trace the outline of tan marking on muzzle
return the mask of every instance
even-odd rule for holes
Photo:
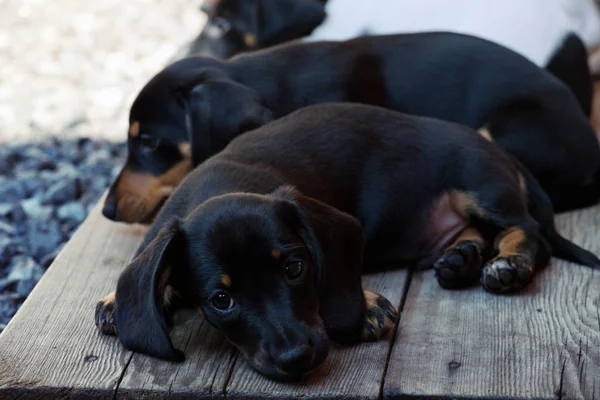
[[[139,134],[140,127],[140,123],[137,121],[136,121],[132,123],[129,128],[129,135],[134,138],[138,136]]]
[[[154,176],[148,173],[140,173],[123,170],[119,178],[116,188],[117,207],[122,221],[130,223],[143,222],[153,213],[163,200],[170,196],[179,184],[192,169],[191,160],[187,158],[183,160],[175,165],[165,173],[159,176]]]

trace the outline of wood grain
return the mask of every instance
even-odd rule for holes
[[[266,379],[257,373],[240,357],[235,365],[232,376],[226,390],[227,399],[282,399],[304,397],[315,399],[378,399],[385,367],[392,340],[388,339],[372,343],[366,343],[353,347],[332,349],[325,363],[312,372],[306,381],[298,383],[279,383]],[[385,296],[397,307],[402,297],[407,273],[406,269],[363,277],[363,283],[364,287]]]
[[[162,399],[209,398],[222,397],[227,379],[231,373],[237,353],[225,340],[223,335],[214,329],[199,316],[195,316],[184,323],[175,327],[171,333],[175,347],[185,352],[186,360],[182,363],[170,363],[139,354],[134,354],[117,392],[117,399]]]
[[[479,287],[462,291],[445,291],[439,287],[431,271],[414,274],[404,309],[384,386],[385,398],[475,398],[600,399],[600,273],[585,267],[553,259],[552,265],[537,275],[534,281],[524,292],[510,296],[498,296],[486,293]],[[600,254],[600,207],[589,209],[558,217],[559,231],[596,254]]]
[[[123,349],[114,338],[100,335],[94,325],[94,310],[97,300],[112,290],[124,264],[129,260],[142,238],[141,234],[130,228],[123,228],[103,218],[98,205],[48,270],[6,329],[0,336],[0,399],[26,398],[41,399],[76,397],[83,394],[93,398],[112,398],[115,385],[121,376],[130,354]]]

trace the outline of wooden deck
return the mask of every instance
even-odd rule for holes
[[[112,399],[186,399],[190,398],[273,399],[308,397],[316,399],[455,399],[459,398],[518,399],[600,399],[600,272],[554,260],[552,265],[540,273],[525,292],[511,296],[496,296],[486,293],[479,287],[462,291],[446,291],[439,288],[431,270],[412,274],[404,270],[364,277],[365,286],[383,294],[403,310],[395,337],[386,341],[333,350],[326,362],[305,381],[293,384],[274,383],[255,373],[217,331],[197,317],[176,328],[173,333],[175,346],[186,350],[187,360],[182,364],[173,364],[123,350],[115,338],[100,335],[95,329],[93,314],[96,301],[114,288],[118,275],[142,239],[141,230],[117,225],[102,218],[98,207],[81,227],[0,337],[0,399],[69,399],[73,398]],[[559,230],[580,244],[600,255],[600,207],[557,217]]]

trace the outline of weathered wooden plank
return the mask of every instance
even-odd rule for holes
[[[387,398],[479,398],[600,399],[600,273],[587,268],[553,259],[551,267],[544,269],[525,292],[511,296],[497,296],[486,293],[479,287],[463,291],[446,291],[439,288],[432,272],[417,273],[413,276],[384,385],[384,393]],[[595,208],[560,216],[558,220],[559,230],[579,244],[600,255],[600,206]]]
[[[259,375],[240,356],[236,363],[229,383],[226,389],[226,395],[228,399],[262,399],[267,398],[280,399],[304,397],[315,399],[377,399],[380,393],[383,374],[391,344],[391,339],[371,343],[367,343],[352,347],[332,349],[325,363],[312,372],[305,381],[298,383],[280,383],[269,380]],[[364,287],[382,294],[390,300],[395,306],[399,306],[403,294],[407,273],[406,269],[373,275],[365,276],[363,280]]]
[[[103,218],[98,205],[54,262],[0,337],[0,399],[30,398],[34,399],[71,398],[84,394],[91,398],[112,398],[115,385],[121,376],[130,355],[113,338],[100,335],[94,325],[94,310],[97,300],[112,290],[123,267],[129,260],[142,238],[140,230],[116,225]]]
[[[170,363],[139,354],[134,354],[117,392],[117,399],[190,399],[222,397],[226,381],[230,374],[237,354],[233,347],[226,343],[224,336],[197,315],[180,325],[176,325],[171,333],[175,347],[185,352],[186,360],[182,363]]]

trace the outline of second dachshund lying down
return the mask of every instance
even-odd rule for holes
[[[193,166],[221,150],[235,137],[305,106],[327,102],[354,102],[381,106],[414,115],[427,116],[455,122],[477,129],[485,128],[496,143],[530,170],[550,197],[557,211],[596,203],[600,197],[600,148],[594,132],[573,93],[548,73],[514,52],[482,39],[450,33],[421,34],[361,38],[346,42],[329,42],[287,45],[223,61],[203,57],[185,59],[171,65],[155,76],[141,91],[131,107],[127,163],[110,189],[103,212],[110,219],[128,222],[150,222],[155,212]]]
[[[95,321],[104,333],[116,334],[127,349],[170,360],[183,360],[183,354],[174,348],[168,334],[169,316],[176,302],[199,310],[211,324],[222,330],[259,372],[276,379],[297,378],[325,360],[329,339],[347,344],[380,338],[392,327],[396,312],[385,298],[361,288],[361,272],[403,265],[434,265],[439,284],[451,288],[473,284],[480,279],[485,289],[495,293],[518,291],[530,281],[535,270],[547,264],[551,255],[591,266],[600,265],[600,259],[560,236],[555,230],[551,204],[534,179],[499,148],[470,129],[434,119],[411,117],[381,108],[348,104],[329,104],[305,108],[233,140],[224,150],[201,164],[183,182],[162,208],[136,255],[120,277],[116,291],[98,303]]]

